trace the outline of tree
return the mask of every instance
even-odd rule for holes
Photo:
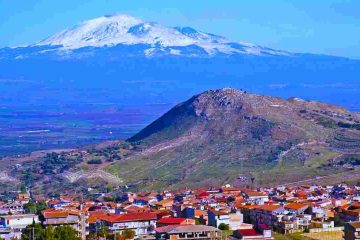
[[[125,229],[121,234],[117,233],[115,237],[116,240],[125,240],[134,239],[135,235],[135,232],[133,230],[129,229]]]
[[[53,226],[50,226],[48,227],[44,230],[42,235],[41,240],[57,240],[56,236],[55,235],[55,230]]]
[[[202,225],[202,221],[198,218],[195,218],[195,224],[198,225]]]
[[[46,203],[41,201],[36,203],[35,203],[31,201],[30,202],[24,205],[25,214],[26,213],[35,214],[40,214],[41,212],[42,211],[48,208]]]
[[[112,185],[108,184],[107,187],[107,191],[108,193],[113,192],[113,188]]]
[[[35,203],[34,202],[30,202],[28,203],[23,206],[25,213],[32,214],[36,214],[37,212],[37,207]]]
[[[20,192],[23,194],[27,193],[27,191],[25,185],[22,184],[20,188]]]
[[[133,239],[135,236],[135,232],[133,230],[129,229],[125,229],[123,233],[121,234],[123,235],[125,239]]]
[[[101,225],[99,229],[97,231],[98,236],[107,238],[108,234],[109,236],[109,231],[108,227],[107,227],[103,225]]]
[[[223,230],[228,230],[226,231],[230,230],[230,228],[228,224],[222,223],[221,223],[218,228],[220,228],[218,229],[225,231]]]
[[[80,236],[79,238],[77,232],[74,228],[73,228],[69,226],[60,226],[56,228],[55,229],[55,239],[58,240],[81,240]]]
[[[29,225],[24,229],[23,228],[21,239],[24,240],[31,240],[35,238],[36,239],[43,239],[40,237],[42,237],[44,229],[43,228],[41,225],[42,224],[35,224],[33,221],[33,224]]]
[[[41,201],[40,201],[36,203],[37,214],[39,214],[44,210],[48,208],[47,204],[45,203],[47,202]]]
[[[98,240],[98,236],[95,232],[91,232],[86,236],[86,240]]]

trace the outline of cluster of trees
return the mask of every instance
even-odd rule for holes
[[[47,227],[48,228],[43,228],[41,224],[33,224],[28,226],[23,230],[23,232],[21,238],[23,240],[30,240],[34,239],[41,240],[81,240],[81,237],[79,237],[77,231],[71,227],[69,226],[60,226],[55,228],[51,226]]]
[[[330,128],[334,128],[334,129],[338,127],[343,128],[349,128],[353,129],[360,130],[360,123],[353,123],[355,124],[344,122],[337,122],[332,119],[328,118],[326,118],[322,117],[318,119],[318,124],[319,124],[325,127]]]
[[[33,224],[28,226],[24,229],[22,233],[21,240],[31,240],[35,239],[40,240],[81,240],[76,230],[70,226],[59,226],[55,228],[51,226],[44,228],[41,224],[37,224],[33,223]],[[128,229],[125,230],[121,233],[116,233],[115,235],[109,232],[109,229],[105,226],[101,226],[96,232],[92,232],[87,236],[87,240],[96,240],[100,239],[113,240],[113,239],[120,240],[134,239],[135,235],[135,231]]]
[[[109,161],[111,162],[115,160],[120,160],[122,159],[122,155],[120,152],[119,148],[110,147],[105,149],[99,150],[88,150],[88,153],[93,155],[93,157],[103,157]],[[91,159],[90,161],[92,161]]]
[[[99,228],[97,232],[91,232],[88,237],[87,235],[87,240],[97,240],[100,238],[110,240],[116,239],[117,240],[121,240],[134,239],[135,235],[135,233],[133,230],[129,229],[124,230],[122,233],[116,233],[114,237],[114,234],[111,234],[106,226],[103,226]]]
[[[68,156],[65,154],[60,154],[52,152],[53,153],[49,153],[44,156],[40,165],[42,172],[43,173],[49,175],[57,173],[61,173],[69,169],[78,163],[82,162],[82,160],[80,156],[76,156],[72,157],[73,156]]]
[[[317,123],[323,126],[323,127],[336,129],[338,127],[338,123],[332,119],[331,118],[323,117],[322,116],[317,119]]]
[[[339,122],[338,125],[339,127],[344,128],[351,128],[355,129],[360,130],[360,123],[356,123],[352,124],[351,123]]]
[[[40,201],[36,203],[32,202],[30,202],[24,205],[23,207],[25,211],[25,213],[32,214],[37,214],[39,215],[43,210],[47,209],[47,204],[45,202],[41,201]]]
[[[340,165],[341,164],[349,163],[356,166],[360,165],[360,156],[351,156],[344,159],[345,160],[340,161]]]

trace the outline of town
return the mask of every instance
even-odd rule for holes
[[[107,192],[93,194],[92,198],[85,199],[79,194],[68,194],[55,197],[48,197],[33,194],[25,188],[17,192],[5,193],[1,194],[0,211],[0,237],[5,240],[22,239],[135,239],[224,239],[325,239],[360,239],[360,187],[342,184],[331,186],[308,185],[294,186],[281,186],[273,188],[261,188],[255,189],[234,187],[228,184],[217,188],[185,189],[181,191],[141,192],[137,193],[124,191],[121,195],[115,195],[114,190],[109,188]]]

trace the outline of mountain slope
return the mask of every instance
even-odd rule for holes
[[[281,183],[291,180],[300,180],[324,174],[328,171],[321,166],[335,157],[341,157],[345,154],[360,154],[360,115],[336,106],[294,98],[287,100],[266,96],[251,94],[243,91],[227,88],[213,91],[208,91],[194,97],[187,101],[176,106],[164,115],[134,136],[128,140],[141,147],[143,151],[130,157],[124,162],[118,162],[108,167],[108,170],[131,183],[140,181],[145,186],[162,186],[168,184],[176,186],[190,184],[220,184],[226,181],[236,182],[237,177],[243,175],[256,177],[259,184],[272,184]],[[344,171],[343,169],[331,169],[333,173]]]

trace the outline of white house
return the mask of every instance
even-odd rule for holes
[[[27,226],[33,224],[33,222],[38,223],[39,223],[39,220],[37,215],[33,214],[23,214],[21,215],[12,215],[0,216],[1,221],[0,222],[1,226],[5,228],[16,229],[23,229]]]

